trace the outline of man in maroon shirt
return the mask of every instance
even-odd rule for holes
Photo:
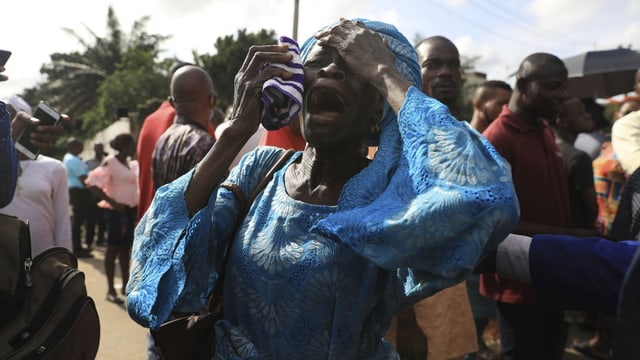
[[[568,80],[567,70],[562,60],[551,54],[535,53],[524,59],[517,72],[517,81],[509,103],[498,117],[483,133],[501,155],[511,164],[513,180],[520,205],[521,218],[513,233],[525,235],[548,233],[587,236],[593,234],[571,229],[567,177],[561,154],[556,145],[553,132],[546,120],[555,118],[563,103]],[[502,345],[502,359],[558,359],[562,359],[567,333],[567,327],[563,320],[563,313],[544,311],[538,304],[532,288],[526,284],[502,278],[494,274],[484,274],[481,278],[481,293],[497,301]]]

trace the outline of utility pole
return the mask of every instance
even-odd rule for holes
[[[294,0],[294,9],[293,28],[293,39],[297,41],[298,39],[298,18],[299,4],[299,0]]]

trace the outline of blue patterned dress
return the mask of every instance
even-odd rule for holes
[[[193,172],[159,189],[151,206],[136,229],[131,275],[128,287],[128,307],[131,317],[144,326],[155,328],[169,317],[170,311],[196,311],[202,308],[208,294],[216,282],[225,245],[232,242],[224,289],[225,319],[216,324],[216,359],[394,359],[399,355],[382,339],[391,319],[400,309],[464,279],[480,258],[495,247],[514,228],[519,212],[508,165],[476,131],[449,115],[446,107],[411,87],[398,117],[394,136],[403,141],[380,149],[374,161],[346,184],[337,206],[312,205],[293,199],[286,194],[283,178],[286,167],[280,170],[255,201],[237,233],[238,203],[231,192],[219,185],[212,193],[208,205],[189,218],[183,197]],[[246,155],[225,181],[237,184],[249,195],[283,150],[270,147],[261,147]],[[388,131],[380,143],[390,144]]]

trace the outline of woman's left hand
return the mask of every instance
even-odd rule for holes
[[[318,40],[318,44],[322,46],[329,46],[335,48],[354,74],[361,80],[371,83],[385,99],[397,115],[406,97],[406,92],[410,85],[408,81],[400,74],[396,67],[396,57],[389,47],[387,42],[378,33],[367,28],[364,24],[354,21],[341,19],[339,23],[314,35]]]
[[[370,82],[379,75],[380,68],[385,66],[395,68],[396,61],[395,56],[389,48],[387,44],[379,34],[373,31],[368,29],[362,24],[356,21],[341,19],[339,23],[314,35],[319,45],[332,47],[336,49],[355,75],[364,80]]]

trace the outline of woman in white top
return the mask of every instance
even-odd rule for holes
[[[20,158],[16,190],[12,201],[5,207],[0,209],[0,213],[15,216],[29,222],[33,257],[52,247],[63,247],[72,250],[69,204],[66,170],[63,164],[58,160],[43,155],[39,155],[36,160],[29,160],[18,152]]]
[[[134,139],[128,132],[116,136],[110,143],[110,147],[117,151],[116,155],[108,156],[99,167],[90,172],[85,182],[90,189],[98,194],[103,200],[97,205],[106,210],[107,228],[107,244],[105,258],[105,271],[108,283],[108,289],[107,300],[116,303],[122,303],[116,292],[114,285],[115,259],[118,258],[123,282],[121,292],[123,296],[129,277],[129,268],[131,248],[133,240],[133,233],[136,222],[136,214],[139,196],[138,191],[138,171],[137,162],[128,159],[135,154],[136,148]]]

